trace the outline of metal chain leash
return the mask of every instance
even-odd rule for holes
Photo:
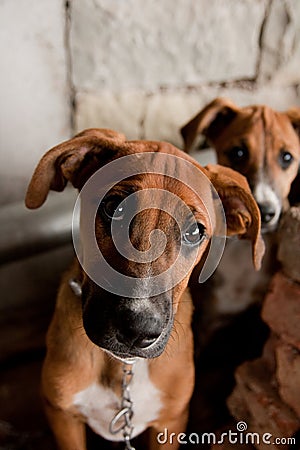
[[[132,419],[134,413],[133,410],[133,403],[131,397],[130,388],[130,384],[132,381],[134,373],[133,371],[133,367],[135,363],[135,359],[123,363],[122,390],[121,405],[120,409],[113,418],[110,423],[110,428],[109,426],[110,433],[115,434],[122,432],[125,445],[125,450],[135,450],[135,449],[130,442],[133,430]]]
[[[136,361],[135,359],[131,359],[124,362],[123,366],[122,387],[122,392],[121,405],[120,409],[113,418],[110,423],[109,429],[111,434],[116,434],[122,431],[123,437],[125,444],[125,450],[135,450],[135,449],[130,442],[133,430],[132,420],[133,414],[133,403],[131,399],[130,390],[130,384],[132,380],[134,374],[133,367]],[[77,297],[81,297],[82,291],[81,286],[76,279],[69,279],[69,285],[73,292]]]

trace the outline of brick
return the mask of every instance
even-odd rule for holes
[[[202,88],[195,90],[181,90],[161,92],[155,93],[149,96],[147,102],[144,123],[145,132],[144,137],[147,139],[156,139],[170,142],[180,148],[184,145],[180,132],[180,128],[189,120],[206,104],[217,95],[217,90],[209,88]]]
[[[276,375],[279,386],[279,392],[282,398],[296,413],[300,419],[300,353],[295,348],[283,343],[282,343],[276,348],[277,368]]]
[[[273,84],[262,85],[258,83],[254,89],[253,84],[248,84],[245,82],[240,84],[239,88],[229,85],[225,87],[219,87],[218,91],[218,95],[231,98],[240,107],[255,104],[266,104],[272,108],[280,111],[284,111],[292,106],[300,106],[300,92],[297,94],[294,87],[286,86],[282,86],[280,88],[275,89]]]
[[[99,92],[78,93],[76,97],[76,108],[75,125],[77,132],[89,127],[110,128],[124,133],[128,139],[137,139],[143,137],[142,121],[145,113],[146,97],[145,93],[140,91],[134,92],[122,92],[118,94],[107,91]]]
[[[276,386],[272,382],[272,374],[267,365],[261,358],[254,361],[245,363],[238,368],[236,372],[237,387],[235,389],[233,397],[229,398],[228,403],[231,412],[237,420],[243,420],[248,421],[249,428],[252,432],[265,433],[270,433],[276,437],[290,437],[300,428],[300,421],[293,413],[289,407],[282,402],[276,390]],[[248,414],[247,420],[239,415],[239,411],[243,411],[240,407],[238,401],[238,397],[242,398],[243,409],[247,408]]]
[[[288,0],[284,2],[280,0],[275,0],[271,2],[269,11],[263,32],[261,44],[262,46],[261,61],[259,73],[261,79],[268,80],[272,80],[275,84],[286,85],[297,84],[300,80],[299,64],[300,54],[300,29],[299,24],[300,8],[300,4],[298,0]]]
[[[198,0],[177,0],[175,8],[173,0],[144,2],[137,0],[74,0],[72,4],[72,17],[71,44],[75,87],[80,90],[93,90],[107,88],[113,91],[136,88],[151,90],[161,87],[179,87],[196,85],[205,82],[220,81],[254,77],[259,51],[258,47],[260,28],[265,13],[266,1],[245,0],[238,3],[234,0],[223,2],[216,0]],[[247,39],[240,38],[247,35]]]
[[[300,206],[290,208],[288,212],[285,213],[281,221],[279,232],[278,241],[279,244],[277,258],[281,263],[283,272],[294,280],[300,283],[300,263],[299,265],[300,257]]]
[[[269,337],[266,342],[263,349],[262,358],[264,360],[268,367],[271,372],[274,373],[276,369],[276,358],[275,351],[279,340],[278,336],[274,333],[271,332]]]
[[[78,92],[76,96],[76,104],[75,127],[77,131],[90,127],[108,127],[122,132],[130,139],[144,138],[143,139],[168,141],[180,148],[184,145],[179,131],[181,127],[214,98],[220,95],[230,97],[238,105],[242,106],[257,103],[266,103],[279,110],[283,110],[289,107],[295,100],[294,88],[286,88],[275,93],[273,89],[265,87],[253,90],[246,90],[234,88],[206,87],[199,87],[194,89],[164,90],[149,94],[139,90],[121,91],[117,93],[106,90],[99,91]],[[215,162],[215,156],[208,152],[203,152],[194,151],[192,156],[199,160],[202,165]]]
[[[300,284],[293,282],[280,272],[278,272],[272,279],[269,292],[265,299],[262,310],[262,318],[270,327],[282,340],[300,349],[300,329],[299,325],[300,321]]]

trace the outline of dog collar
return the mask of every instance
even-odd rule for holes
[[[74,294],[78,297],[81,297],[82,293],[82,288],[80,283],[75,279],[70,279],[69,281],[69,285]]]

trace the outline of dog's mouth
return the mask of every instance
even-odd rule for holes
[[[261,233],[264,234],[272,232],[276,230],[278,225],[278,221],[277,221],[272,224],[261,224]]]
[[[263,234],[266,233],[272,232],[276,230],[278,226],[280,220],[281,214],[281,210],[277,210],[279,211],[276,211],[276,215],[274,212],[274,218],[273,216],[270,220],[267,216],[267,219],[262,217],[261,224],[261,231]]]
[[[273,231],[277,228],[279,220],[281,215],[282,209],[282,201],[280,197],[272,187],[267,182],[261,182],[256,184],[252,190],[253,195],[257,203],[258,207],[260,211],[261,221],[261,231],[265,233]]]
[[[149,345],[146,345],[147,339],[143,338],[143,345],[141,346],[139,342],[134,340],[130,343],[125,343],[118,338],[118,332],[115,333],[115,339],[110,338],[108,342],[98,344],[102,349],[106,351],[114,357],[124,362],[136,357],[150,359],[155,358],[161,355],[165,348],[169,339],[173,325],[173,317],[170,317],[167,322],[165,327],[160,334],[154,341],[151,336],[149,339]]]
[[[123,343],[118,341],[111,343],[113,345],[100,345],[100,348],[109,353],[110,355],[123,362],[129,362],[133,359],[138,357],[141,358],[150,359],[155,358],[161,355],[165,348],[170,334],[167,330],[164,330],[158,338],[147,347],[129,346]],[[170,330],[172,327],[170,325]]]
[[[88,291],[83,290],[82,301],[83,299],[83,325],[87,335],[92,342],[118,359],[125,360],[138,357],[143,358],[154,358],[159,356],[164,351],[172,330],[174,321],[174,316],[171,293],[153,299],[121,298],[111,295],[101,299],[97,296],[92,296],[88,295]]]

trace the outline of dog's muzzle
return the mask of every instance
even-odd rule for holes
[[[172,296],[170,292],[154,297],[144,299],[119,297],[101,290],[97,289],[97,294],[89,292],[89,289],[83,288],[83,322],[85,330],[88,336],[95,344],[119,358],[123,359],[132,357],[153,358],[159,356],[165,348],[173,326]]]
[[[282,202],[279,197],[275,191],[267,182],[261,182],[256,184],[252,189],[253,194],[259,208],[261,216],[261,228],[262,232],[273,231],[276,227],[278,223],[281,213],[282,209]]]

